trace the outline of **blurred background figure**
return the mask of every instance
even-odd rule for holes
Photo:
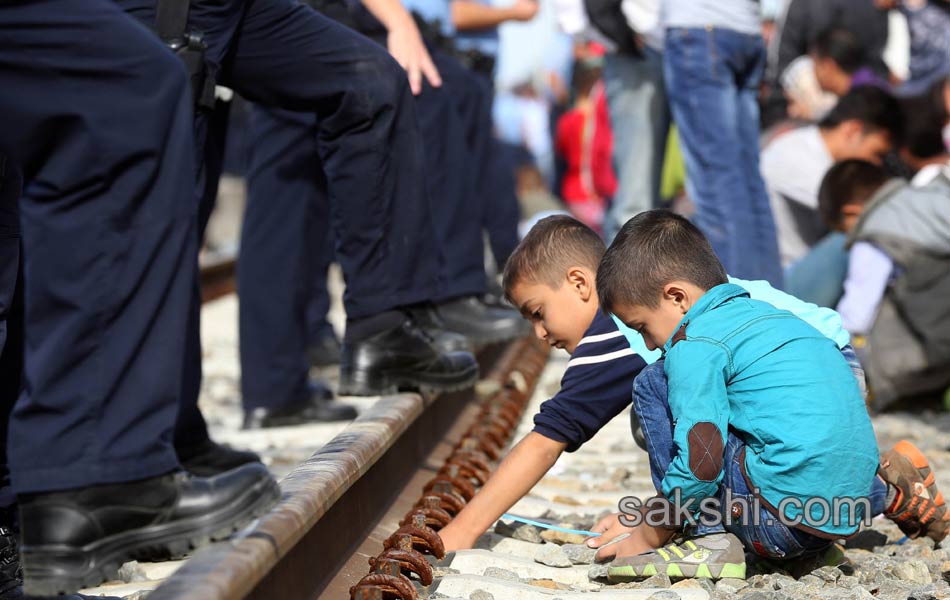
[[[607,109],[607,105],[602,78],[602,57],[580,60],[575,65],[572,83],[574,97],[573,106],[558,119],[555,142],[556,155],[564,164],[564,172],[561,181],[561,195],[571,213],[578,219],[599,233],[603,233],[605,212],[617,189],[617,182],[611,160],[613,140]]]

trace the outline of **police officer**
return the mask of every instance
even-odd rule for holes
[[[251,116],[251,151],[248,178],[248,204],[242,236],[240,267],[242,385],[247,427],[281,425],[330,418],[322,412],[279,407],[302,406],[294,400],[314,391],[329,399],[327,387],[307,380],[306,339],[305,319],[313,301],[306,281],[326,276],[325,260],[319,255],[327,232],[318,215],[327,201],[317,145],[318,122],[313,115],[257,107]],[[432,296],[440,315],[418,306],[411,309],[416,321],[430,330],[441,327],[441,315],[447,316],[450,329],[462,331],[479,342],[499,341],[522,333],[522,326],[515,312],[489,308],[477,300],[485,290],[479,203],[471,196],[473,185],[465,129],[454,101],[442,89],[457,88],[463,93],[483,94],[477,85],[464,89],[458,77],[473,79],[460,67],[435,55],[443,77],[434,71],[419,84],[412,84],[418,89],[417,104],[428,169],[425,175],[429,198],[439,198],[430,209],[438,227],[428,233],[420,231],[415,234],[422,239],[438,238],[446,259],[442,264],[442,290]],[[405,19],[390,19],[389,32],[375,19],[371,25],[380,37],[399,38],[398,27],[416,28],[404,10]],[[439,346],[446,350],[466,348],[466,342],[440,332],[435,335]],[[364,394],[383,390],[351,386],[344,373],[340,392]],[[482,121],[486,137],[491,125]]]
[[[517,0],[509,6],[495,8],[489,0],[450,0],[452,20],[457,32],[453,40],[460,60],[468,67],[489,81],[493,79],[500,44],[498,26],[506,22],[528,21],[535,17],[538,10],[537,0]],[[503,265],[519,241],[517,230],[520,212],[515,190],[515,180],[511,154],[497,139],[492,139],[489,159],[480,178],[480,194],[489,204],[484,213],[484,226],[489,235],[492,251],[499,266]]]
[[[23,191],[19,206],[22,242],[25,334],[23,386],[9,421],[7,450],[13,488],[19,501],[26,594],[46,596],[74,590],[113,577],[119,564],[145,550],[160,555],[240,527],[276,499],[279,489],[262,465],[249,465],[208,481],[181,473],[172,441],[180,390],[184,330],[194,266],[188,259],[197,251],[190,96],[182,64],[155,37],[106,0],[43,0],[0,3],[0,88],[16,92],[0,94],[0,149],[23,174]],[[10,276],[2,284],[8,295]]]
[[[348,279],[345,297],[348,319],[341,379],[354,393],[371,394],[407,386],[443,389],[472,385],[477,377],[477,366],[471,354],[439,352],[408,316],[404,308],[428,300],[436,291],[437,255],[417,233],[432,227],[421,190],[421,158],[408,82],[399,65],[380,48],[292,0],[219,1],[192,0],[187,26],[204,34],[206,64],[215,80],[259,104],[310,113],[319,117],[319,150],[323,161],[338,242],[336,251],[344,272],[357,275]],[[128,11],[152,26],[156,21],[155,0],[116,0]],[[296,400],[293,411],[319,410],[328,400],[319,393]],[[203,144],[203,127],[200,117],[195,123],[200,148]]]

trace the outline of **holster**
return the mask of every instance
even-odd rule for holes
[[[159,0],[157,7],[156,25],[159,36],[166,43],[185,65],[192,89],[195,110],[213,110],[215,102],[215,81],[208,68],[205,59],[207,46],[200,32],[188,29],[187,24],[190,0]]]

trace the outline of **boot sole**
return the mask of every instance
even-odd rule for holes
[[[608,582],[613,583],[622,583],[640,580],[662,573],[673,579],[683,579],[704,578],[712,580],[717,580],[727,578],[746,579],[746,563],[702,563],[698,564],[678,563],[668,563],[659,565],[651,564],[642,565],[638,568],[630,565],[608,567]]]
[[[338,396],[376,396],[396,394],[406,390],[438,392],[455,392],[473,387],[478,379],[478,365],[473,365],[461,373],[453,373],[449,375],[427,374],[414,371],[384,371],[377,373],[365,371],[341,372]]]
[[[75,593],[79,589],[96,586],[105,581],[116,579],[120,566],[130,560],[157,560],[182,558],[192,550],[212,542],[226,539],[269,510],[280,497],[279,487],[272,479],[264,484],[250,488],[232,502],[211,513],[171,523],[136,529],[102,539],[82,547],[74,547],[58,545],[21,547],[25,594],[32,596],[52,596]]]

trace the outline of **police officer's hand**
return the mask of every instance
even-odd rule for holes
[[[426,48],[415,22],[410,19],[405,23],[389,29],[387,41],[387,46],[390,53],[407,72],[413,94],[419,94],[422,89],[422,76],[434,87],[441,87],[441,77]]]

